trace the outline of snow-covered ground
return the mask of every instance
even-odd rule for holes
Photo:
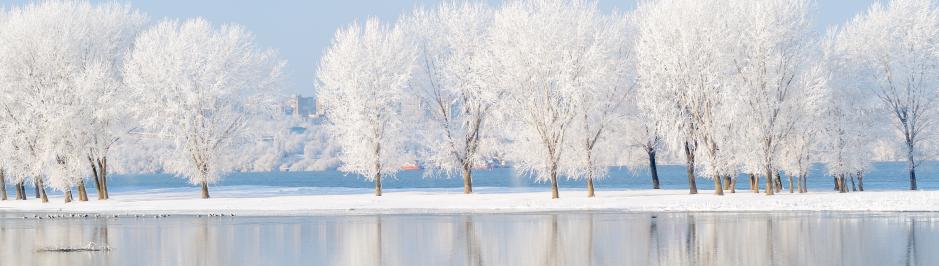
[[[216,188],[212,192],[213,198],[207,200],[199,199],[197,190],[192,188],[176,189],[160,189],[113,194],[111,200],[98,202],[92,194],[92,201],[64,204],[61,197],[53,197],[46,205],[33,198],[26,201],[0,201],[0,211],[124,214],[203,214],[218,213],[242,215],[287,215],[405,213],[487,213],[565,211],[598,211],[667,212],[691,211],[698,212],[776,211],[939,211],[939,191],[893,191],[861,192],[842,194],[827,191],[804,194],[790,194],[786,192],[771,197],[744,191],[719,197],[705,190],[696,195],[689,195],[686,190],[650,190],[598,191],[597,198],[586,198],[583,190],[561,190],[561,199],[552,200],[548,191],[530,189],[478,188],[476,194],[466,195],[455,189],[399,190],[386,190],[383,197],[375,197],[367,189],[299,188],[233,186]]]

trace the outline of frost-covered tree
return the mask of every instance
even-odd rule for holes
[[[712,0],[697,1],[687,0],[662,0],[653,2],[643,2],[637,9],[639,35],[636,48],[640,95],[652,98],[641,102],[657,102],[654,106],[643,106],[644,111],[660,120],[666,143],[674,149],[684,151],[687,160],[689,188],[691,194],[696,194],[695,173],[696,162],[703,162],[703,175],[714,179],[716,195],[723,195],[721,177],[727,156],[722,155],[719,149],[720,136],[728,129],[723,123],[729,123],[729,115],[721,109],[726,107],[725,95],[730,67],[726,49],[730,43],[726,36],[731,36],[727,19],[723,13],[730,8],[728,2]]]
[[[641,163],[635,159],[628,159],[627,164],[634,170],[640,169],[648,167],[650,175],[653,189],[661,189],[660,180],[658,174],[658,167],[657,158],[664,145],[663,140],[659,131],[661,127],[658,125],[659,121],[653,116],[646,112],[642,111],[639,107],[638,101],[643,100],[650,100],[652,97],[647,97],[639,96],[634,93],[626,101],[626,119],[622,127],[624,139],[631,151],[636,148],[642,153],[636,157],[641,157],[646,159]],[[642,103],[652,105],[656,103]]]
[[[879,128],[870,126],[876,122],[886,119],[882,112],[873,112],[877,107],[879,100],[874,97],[868,97],[869,93],[852,86],[854,82],[852,77],[848,75],[839,75],[838,71],[845,68],[846,61],[838,59],[835,37],[830,33],[828,38],[823,44],[825,71],[829,72],[830,78],[820,93],[823,102],[821,110],[821,122],[819,144],[822,151],[820,161],[825,163],[828,174],[834,177],[835,189],[841,192],[848,192],[846,179],[856,174],[858,170],[865,169],[871,159],[870,144],[875,136],[882,135]]]
[[[576,67],[570,74],[570,81],[575,90],[573,99],[577,110],[569,133],[570,151],[563,157],[567,162],[563,164],[569,177],[586,180],[588,197],[595,197],[594,179],[604,177],[609,167],[615,166],[615,156],[622,148],[616,144],[623,144],[613,137],[614,131],[622,124],[627,106],[625,102],[633,91],[635,83],[632,43],[634,32],[630,18],[619,14],[608,16],[587,17],[593,28],[585,28],[588,32],[577,46],[584,48],[580,59],[575,60]]]
[[[381,177],[395,174],[402,165],[411,161],[406,145],[410,128],[404,124],[408,110],[413,111],[413,106],[406,106],[405,100],[409,98],[406,88],[412,75],[417,53],[416,47],[405,34],[404,29],[383,24],[376,19],[369,19],[364,25],[354,24],[337,32],[330,46],[325,53],[317,71],[318,84],[316,94],[322,104],[328,121],[327,129],[333,139],[341,148],[339,155],[341,163],[339,170],[358,174],[375,183],[375,195],[381,196]]]
[[[801,79],[813,61],[817,59],[817,53],[812,53],[812,48],[817,47],[812,37],[809,16],[812,1],[808,0],[743,0],[732,1],[729,17],[733,35],[722,37],[738,40],[730,46],[734,69],[735,85],[730,87],[735,97],[734,104],[740,115],[734,117],[740,128],[735,141],[744,143],[741,150],[752,150],[752,155],[742,157],[748,164],[760,167],[766,178],[766,195],[773,195],[775,190],[773,178],[779,167],[779,155],[786,139],[795,129],[796,121],[805,115],[801,100],[806,96],[806,84]]]
[[[101,118],[103,114],[88,112],[89,105],[82,100],[94,99],[103,105],[113,104],[114,95],[88,94],[99,88],[88,88],[87,78],[100,72],[101,66],[109,67],[120,62],[123,54],[129,49],[133,36],[145,21],[145,17],[127,5],[109,4],[94,5],[84,1],[51,1],[31,4],[12,10],[8,20],[0,34],[0,79],[3,85],[6,128],[11,137],[7,152],[17,153],[27,166],[9,172],[15,175],[29,176],[40,189],[40,195],[45,201],[44,188],[48,186],[64,192],[68,202],[72,187],[78,186],[81,199],[86,199],[84,180],[87,172],[86,151],[89,135],[94,133],[97,125],[89,124],[92,120]],[[97,108],[113,108],[106,105]]]
[[[564,170],[562,160],[568,152],[566,145],[576,118],[582,113],[578,103],[579,98],[592,80],[591,72],[596,70],[592,48],[597,28],[596,23],[600,16],[594,3],[573,0],[568,1],[532,0],[508,2],[497,12],[492,30],[491,49],[499,88],[506,90],[502,112],[508,119],[503,129],[510,142],[506,155],[514,164],[517,170],[532,174],[539,180],[551,182],[552,198],[558,198],[557,180]]]
[[[799,193],[807,193],[807,178],[809,171],[813,164],[819,161],[821,156],[819,146],[823,142],[818,140],[824,137],[826,106],[825,90],[828,80],[828,75],[818,64],[805,71],[800,78],[801,95],[796,100],[796,105],[800,108],[788,110],[793,114],[789,114],[792,125],[791,131],[786,134],[785,138],[780,140],[781,146],[777,166],[789,176],[789,191],[793,194],[793,176],[797,179],[796,186]]]
[[[414,77],[410,83],[413,94],[420,97],[423,110],[421,141],[427,148],[426,161],[432,166],[449,174],[455,171],[461,171],[464,182],[464,193],[472,193],[472,171],[474,166],[484,162],[484,137],[491,131],[490,120],[495,106],[500,97],[500,90],[493,88],[493,74],[486,58],[489,47],[486,42],[493,19],[493,10],[487,5],[479,3],[446,3],[433,10],[417,10],[404,22],[419,51]]]
[[[833,47],[835,55],[833,60],[838,60],[834,73],[841,76],[845,89],[863,90],[865,94],[880,100],[881,111],[893,117],[892,123],[903,142],[908,168],[911,190],[916,190],[916,168],[922,161],[922,146],[925,136],[936,121],[936,99],[939,92],[939,11],[932,0],[893,0],[886,4],[877,2],[866,12],[854,18],[837,33]]]
[[[193,184],[201,185],[203,198],[209,198],[208,184],[213,183],[233,167],[223,157],[242,143],[256,141],[262,129],[249,127],[249,121],[271,114],[273,105],[270,101],[277,92],[283,62],[278,59],[273,51],[256,48],[253,35],[237,24],[215,27],[202,18],[182,22],[167,20],[140,34],[135,41],[134,48],[124,65],[124,77],[128,87],[137,101],[135,108],[143,130],[172,141],[174,150],[164,158],[164,169],[187,178]]]

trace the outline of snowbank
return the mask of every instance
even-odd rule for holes
[[[719,197],[704,191],[696,195],[688,195],[686,190],[663,190],[597,191],[597,198],[585,198],[585,191],[561,190],[561,199],[551,201],[549,192],[529,189],[479,188],[476,194],[465,195],[458,189],[402,190],[386,190],[383,197],[375,197],[367,189],[250,187],[220,187],[212,191],[213,198],[206,200],[198,199],[198,189],[149,190],[130,193],[114,193],[111,200],[82,202],[64,204],[61,197],[50,198],[50,203],[42,204],[36,199],[0,202],[0,211],[124,214],[197,214],[220,213],[242,215],[308,215],[331,214],[373,214],[378,213],[401,214],[432,213],[494,213],[564,211],[692,212],[807,211],[939,211],[939,191],[897,191],[861,192],[842,194],[827,191],[804,194],[790,194],[786,192],[771,197],[744,191]]]

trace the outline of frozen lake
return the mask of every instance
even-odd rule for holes
[[[23,213],[0,213],[0,265],[939,265],[939,214],[931,213],[666,213],[549,213],[527,214],[324,216],[284,217],[217,217],[173,216],[165,218],[90,218],[22,219]],[[92,242],[97,248],[110,247],[109,251],[60,251],[67,248],[85,248]]]

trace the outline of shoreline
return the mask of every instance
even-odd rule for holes
[[[92,199],[87,202],[62,203],[62,196],[50,197],[50,202],[44,204],[33,198],[23,201],[14,200],[0,201],[0,213],[50,213],[120,215],[146,215],[173,214],[177,215],[230,214],[245,216],[311,216],[334,215],[407,214],[495,214],[569,212],[633,212],[637,213],[672,212],[728,213],[743,212],[939,212],[939,191],[875,191],[844,193],[830,192],[811,192],[803,194],[785,192],[772,196],[744,191],[717,196],[711,195],[712,191],[704,190],[693,196],[685,190],[635,190],[597,191],[597,198],[587,198],[584,190],[563,190],[560,199],[552,200],[549,192],[525,190],[520,191],[495,188],[483,188],[470,195],[448,189],[418,191],[411,189],[389,190],[381,197],[374,196],[365,189],[340,189],[318,188],[239,187],[216,190],[211,199],[199,199],[197,190],[192,188],[114,193],[111,200],[103,201]]]

